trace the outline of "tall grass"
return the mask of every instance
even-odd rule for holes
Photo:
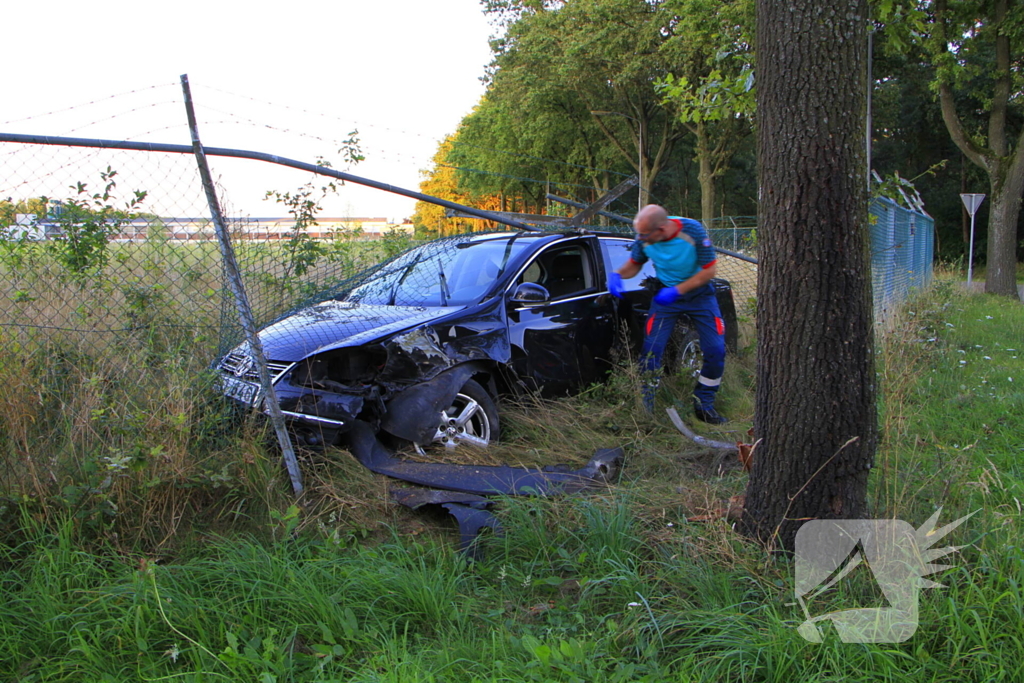
[[[0,547],[0,672],[10,680],[455,681],[1024,681],[1024,623],[1020,435],[1024,430],[1024,356],[1016,352],[1024,334],[1024,307],[943,285],[914,299],[878,344],[883,437],[869,495],[875,515],[920,524],[941,504],[941,523],[979,509],[947,542],[966,546],[935,579],[947,587],[922,591],[918,632],[904,644],[843,644],[830,632],[822,645],[805,642],[794,628],[805,618],[794,602],[792,565],[737,536],[726,521],[691,523],[686,518],[744,489],[746,479],[738,469],[682,440],[661,416],[647,417],[635,399],[638,380],[626,371],[570,400],[525,402],[502,410],[505,440],[494,459],[531,464],[581,461],[597,447],[624,445],[628,459],[620,485],[582,496],[499,500],[503,534],[484,538],[484,559],[470,564],[454,550],[455,527],[447,518],[403,512],[388,501],[389,480],[368,473],[340,449],[302,457],[309,491],[299,502],[287,499],[287,480],[259,429],[235,426],[194,379],[203,375],[199,362],[137,348],[102,360],[61,345],[39,357],[0,353],[4,545]],[[732,361],[721,406],[739,422],[711,432],[718,438],[744,438],[750,412],[751,358]],[[873,582],[852,575],[833,590],[828,603],[845,607],[879,604]],[[685,379],[665,382],[661,402],[689,393]]]
[[[219,252],[215,242],[177,242],[155,239],[134,243],[109,243],[100,259],[81,272],[67,271],[58,257],[62,242],[4,241],[0,249],[0,275],[4,323],[0,331],[0,535],[17,530],[22,508],[55,524],[65,514],[98,537],[108,535],[127,547],[165,547],[193,528],[222,528],[243,520],[266,522],[267,509],[277,504],[280,473],[273,450],[265,448],[261,427],[255,423],[242,427],[218,397],[208,368],[217,351],[237,341],[237,323],[230,318],[235,306],[225,306]],[[341,239],[323,244],[318,258],[301,278],[283,278],[286,247],[241,241],[238,251],[257,318],[266,321],[318,291],[378,262],[391,245]]]
[[[925,593],[919,633],[905,644],[851,645],[830,637],[821,645],[805,642],[793,628],[802,618],[791,602],[787,565],[775,563],[750,572],[760,562],[757,549],[726,539],[723,533],[685,526],[653,547],[630,502],[576,499],[557,502],[509,502],[504,518],[509,534],[488,544],[488,558],[471,566],[442,544],[398,539],[340,549],[308,537],[268,545],[243,537],[213,540],[197,557],[168,565],[79,551],[67,531],[33,537],[30,544],[5,551],[1,581],[7,598],[0,607],[0,667],[27,680],[133,680],[178,677],[188,680],[543,681],[788,681],[792,680],[925,681],[1017,681],[1024,672],[1019,655],[1022,637],[1019,549],[961,565],[944,576],[949,589]],[[557,513],[564,523],[512,524],[523,518]],[[844,589],[843,599],[857,599],[857,589]]]
[[[1024,467],[1021,462],[1024,446],[1019,437],[1024,431],[1024,309],[1019,302],[983,295],[968,295],[950,280],[908,303],[898,324],[881,339],[879,359],[882,399],[883,443],[878,457],[874,499],[879,514],[923,512],[931,505],[956,505],[959,510],[982,506],[991,510],[1016,509]]]
[[[0,528],[10,532],[20,525],[19,509],[54,523],[65,515],[97,535],[118,534],[130,548],[143,541],[154,547],[205,519],[216,509],[222,514],[245,504],[231,497],[257,493],[267,485],[254,459],[270,457],[261,449],[253,450],[250,443],[256,435],[232,425],[238,422],[215,395],[208,372],[199,362],[185,358],[165,357],[154,363],[145,348],[123,349],[120,355],[98,358],[58,345],[48,345],[29,355],[0,351],[0,492]]]

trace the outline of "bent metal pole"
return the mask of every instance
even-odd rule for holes
[[[200,140],[187,75],[182,74],[181,81],[194,151],[222,255],[227,276],[235,301],[238,314],[252,357],[256,364],[263,396],[263,401],[278,439],[295,494],[299,496],[303,492],[302,475],[287,430],[285,419],[277,399],[255,323],[220,206],[202,144]]]
[[[520,230],[537,232],[543,229],[495,213],[464,205],[378,181],[353,175],[330,168],[262,152],[203,146],[203,157],[218,156],[247,159],[272,163],[373,188],[462,212],[478,218],[488,220]],[[196,153],[192,146],[161,143],[82,138],[6,133],[0,132],[0,142],[111,149],[188,154]]]

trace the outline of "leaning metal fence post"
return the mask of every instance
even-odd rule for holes
[[[271,379],[262,347],[226,226],[219,204],[203,147],[200,141],[187,74],[182,74],[181,80],[193,147],[218,240],[228,281],[233,294],[239,318],[253,358],[256,364],[266,407],[279,442],[295,494],[300,494],[303,489],[301,474]]]

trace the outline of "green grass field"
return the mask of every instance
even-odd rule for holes
[[[623,445],[628,455],[621,483],[604,491],[566,498],[501,500],[498,513],[506,533],[485,539],[483,560],[470,563],[456,552],[456,527],[447,517],[409,512],[389,501],[389,489],[401,484],[370,474],[341,449],[301,455],[308,492],[296,503],[271,442],[258,423],[233,420],[202,383],[202,365],[167,346],[128,345],[100,358],[56,343],[43,353],[0,352],[0,598],[0,679],[16,681],[780,681],[1024,681],[1024,559],[1021,529],[1024,469],[1024,305],[965,292],[948,280],[942,282],[910,302],[879,336],[880,420],[884,432],[869,493],[873,515],[921,524],[940,506],[940,524],[978,512],[942,543],[965,547],[945,560],[952,568],[930,577],[946,587],[921,591],[919,630],[900,644],[843,644],[830,632],[822,644],[807,643],[794,629],[805,618],[795,602],[791,561],[767,556],[723,521],[688,522],[744,490],[746,477],[733,462],[697,448],[678,434],[664,415],[644,415],[627,358],[613,380],[569,399],[502,406],[502,442],[489,453],[451,456],[456,462],[583,463],[597,447]],[[753,352],[731,359],[719,407],[735,421],[704,432],[721,440],[744,440],[752,417]],[[827,596],[839,608],[880,604],[872,582],[851,575]],[[662,406],[686,397],[688,385],[682,380],[663,383]]]

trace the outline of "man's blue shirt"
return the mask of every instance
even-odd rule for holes
[[[674,286],[689,279],[701,269],[715,262],[715,254],[710,240],[701,222],[692,219],[679,217],[669,217],[680,226],[681,230],[675,238],[653,243],[646,243],[638,239],[633,244],[631,250],[631,259],[637,263],[642,264],[649,260],[653,261],[660,281],[667,286]]]

